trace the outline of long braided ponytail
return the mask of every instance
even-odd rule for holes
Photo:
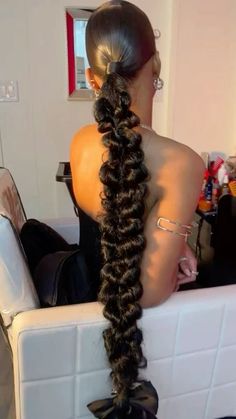
[[[123,1],[111,1],[100,8],[93,14],[88,23],[86,37],[88,56],[90,64],[95,73],[101,76],[103,71],[103,83],[94,107],[94,113],[99,132],[103,133],[102,141],[107,151],[107,158],[101,166],[99,175],[103,186],[101,201],[103,210],[100,221],[103,266],[101,272],[101,287],[98,299],[104,304],[104,316],[111,323],[103,333],[105,347],[110,365],[114,394],[112,399],[94,402],[88,406],[97,418],[131,419],[144,418],[148,419],[155,418],[158,401],[157,393],[150,383],[138,380],[139,368],[146,366],[146,360],[143,354],[141,345],[143,340],[142,331],[138,328],[137,321],[142,317],[142,310],[139,302],[143,292],[140,276],[140,263],[145,246],[144,225],[145,198],[147,190],[148,171],[144,163],[144,154],[141,147],[142,137],[134,128],[140,124],[139,117],[131,111],[131,98],[129,92],[129,81],[152,55],[155,51],[155,43],[150,23],[144,13],[135,6]],[[122,32],[120,22],[124,25],[124,14],[129,21],[131,11],[135,11],[138,19],[144,25],[148,25],[145,29],[147,43],[145,56],[135,57],[136,63],[132,62],[137,42],[137,30],[134,26],[130,32],[133,43],[128,37],[128,29],[124,26],[123,34],[119,33],[119,48],[116,47],[111,31],[118,35],[113,26],[104,29],[104,21],[108,22],[108,15],[112,10],[114,14],[114,5],[121,18],[115,13],[120,32]],[[104,65],[101,71],[101,55],[96,61],[90,47],[94,48],[95,36],[98,43],[97,50],[102,52]],[[112,41],[113,55],[108,52],[108,44],[104,42],[106,31]],[[130,56],[131,47],[133,52]]]

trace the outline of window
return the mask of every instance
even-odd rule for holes
[[[88,66],[88,63],[85,46],[85,31],[87,22],[93,10],[91,9],[87,9],[67,8],[66,11],[67,39],[68,67],[68,98],[75,100],[94,100],[94,94],[92,89],[91,89],[86,80],[85,74],[85,70]]]

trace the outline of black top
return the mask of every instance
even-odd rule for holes
[[[58,168],[56,176],[56,180],[60,182],[64,182],[67,186],[69,192],[75,208],[75,211],[79,218],[80,222],[80,247],[84,254],[87,265],[89,272],[90,280],[94,289],[94,299],[96,299],[99,287],[100,280],[101,258],[100,254],[101,246],[101,236],[99,228],[99,224],[95,221],[82,210],[78,205],[75,198],[72,185],[72,177],[70,163],[68,162],[60,162]]]
[[[82,249],[88,268],[92,284],[97,295],[100,283],[101,256],[101,235],[99,227],[99,223],[95,221],[89,216],[77,205],[78,214],[80,222],[80,248]]]

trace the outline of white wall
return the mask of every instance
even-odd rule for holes
[[[4,165],[3,154],[2,142],[1,137],[1,130],[0,133],[0,167]]]
[[[168,115],[169,103],[169,84],[170,62],[171,58],[170,53],[170,48],[172,32],[172,4],[174,0],[133,0],[132,2],[142,8],[147,14],[151,22],[154,29],[159,29],[161,33],[161,38],[155,43],[160,54],[162,64],[161,77],[164,81],[164,89],[156,94],[154,101],[153,116],[153,127],[162,135],[169,136],[169,119]]]
[[[95,7],[102,1],[94,0],[8,0],[0,2],[0,54],[1,58],[0,79],[18,80],[20,99],[18,103],[0,103],[0,130],[4,156],[4,163],[12,172],[15,178],[24,202],[28,216],[39,218],[73,214],[71,202],[65,186],[56,182],[55,178],[58,162],[69,160],[69,147],[72,135],[80,126],[93,120],[91,102],[74,102],[67,100],[67,66],[65,22],[64,10],[66,6]],[[159,133],[170,136],[189,145],[199,152],[217,149],[230,153],[236,152],[236,57],[236,0],[132,0],[148,14],[154,28],[159,28],[162,34],[157,44],[162,60],[162,77],[166,83],[160,98],[154,102],[154,126]]]
[[[38,218],[73,214],[72,206],[65,185],[56,182],[55,178],[58,162],[69,160],[69,147],[72,135],[80,126],[93,120],[91,102],[74,102],[67,100],[67,66],[65,20],[64,9],[68,6],[89,7],[96,7],[101,1],[65,0],[9,0],[5,2],[0,2],[0,47],[1,65],[0,80],[18,80],[20,99],[18,103],[0,103],[0,127],[4,156],[4,163],[12,172],[19,188],[28,216]],[[150,16],[154,27],[159,26],[164,35],[165,31],[161,26],[166,19],[167,7],[171,0],[136,0],[133,2],[143,8]],[[162,109],[166,105],[163,101],[156,105],[160,114],[166,114]],[[161,116],[159,120],[161,128],[165,129],[166,121]],[[166,42],[167,36],[163,35],[161,43]],[[159,16],[156,10],[160,10]]]
[[[170,118],[169,123],[171,135],[176,139],[189,145],[197,151],[216,151],[221,150],[227,154],[236,154],[236,53],[236,0],[173,0],[173,16],[172,61],[170,87]]]

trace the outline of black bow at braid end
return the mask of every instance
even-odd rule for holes
[[[156,391],[151,382],[147,381],[142,381],[136,384],[134,389],[130,390],[129,398],[128,403],[126,406],[126,410],[121,409],[114,403],[115,397],[101,400],[94,401],[88,405],[89,410],[91,411],[96,418],[103,419],[156,419],[156,415],[158,408],[158,395]]]

